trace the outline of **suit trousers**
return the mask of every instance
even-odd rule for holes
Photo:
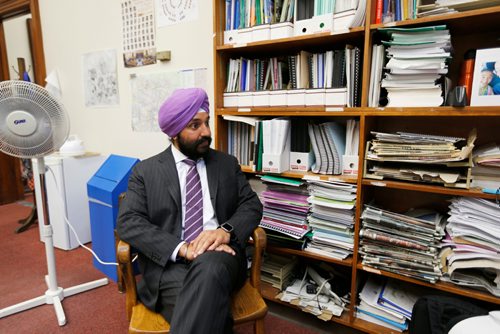
[[[169,263],[163,272],[160,283],[160,294],[158,306],[160,312],[171,325],[171,334],[207,333],[215,334],[220,333],[232,333],[233,322],[231,314],[231,295],[234,290],[240,288],[246,277],[246,260],[241,251],[237,251],[235,256],[224,252],[210,251],[201,255],[190,263],[183,262]]]

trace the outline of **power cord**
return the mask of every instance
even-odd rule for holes
[[[118,266],[119,264],[115,262],[106,262],[100,259],[96,253],[91,249],[86,246],[81,242],[79,237],[76,231],[69,221],[65,213],[64,212],[63,216],[65,223],[69,226],[75,237],[79,245],[91,253],[96,260],[101,264],[105,265],[109,265]],[[58,200],[58,205],[61,210],[63,207],[63,199],[62,192],[57,181],[57,179],[53,170],[50,166],[46,166],[46,168],[50,171],[52,175],[59,195]],[[137,257],[137,254],[133,259],[134,262]],[[66,210],[62,210],[60,211],[64,211]]]

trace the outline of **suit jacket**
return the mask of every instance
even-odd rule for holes
[[[121,239],[127,242],[139,252],[139,264],[143,276],[138,286],[139,294],[142,302],[151,309],[155,309],[158,298],[159,284],[162,272],[170,265],[169,260],[174,250],[181,240],[182,222],[181,196],[178,175],[171,146],[164,151],[135,165],[129,180],[127,193],[120,207],[117,225],[117,232]],[[242,248],[254,229],[259,224],[262,214],[262,205],[258,197],[248,184],[246,177],[241,171],[238,161],[233,156],[211,149],[205,160],[211,201],[219,224],[227,222],[233,226],[235,235]]]

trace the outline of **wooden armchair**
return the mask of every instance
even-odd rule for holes
[[[253,231],[254,251],[250,273],[250,276],[240,290],[235,293],[232,299],[232,312],[235,325],[252,321],[254,322],[254,332],[257,334],[264,334],[264,317],[267,312],[267,307],[261,295],[260,276],[260,271],[262,260],[262,255],[267,241],[265,232],[262,228],[258,227]],[[127,316],[130,322],[129,327],[129,333],[169,333],[170,324],[159,314],[149,310],[137,299],[136,281],[133,272],[130,247],[126,242],[119,240],[117,248],[117,255],[120,275],[125,287],[126,299],[126,308]]]

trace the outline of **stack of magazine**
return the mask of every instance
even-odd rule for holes
[[[356,309],[356,317],[401,332],[408,329],[408,323],[411,319],[413,306],[419,298],[417,297],[425,292],[415,286],[410,286],[401,281],[379,279],[376,277],[370,276],[359,295],[360,302]]]
[[[307,180],[310,196],[308,200],[311,205],[311,213],[308,218],[309,225],[312,229],[312,241],[307,245],[306,250],[320,254],[324,256],[339,259],[344,259],[352,254],[354,239],[353,241],[354,210],[356,198],[356,185],[339,182],[316,180],[312,177]]]
[[[435,212],[427,210],[412,210],[404,214],[400,214],[367,205],[362,214],[362,227],[360,231],[360,246],[359,251],[362,257],[362,263],[369,266],[426,281],[435,282],[441,277],[439,255],[440,240],[445,236],[444,229],[446,221],[443,216]]]
[[[468,188],[470,184],[471,155],[477,135],[474,128],[467,139],[463,138],[437,135],[402,132],[393,133],[371,132],[374,137],[368,144],[366,153],[367,167],[366,177],[378,179],[390,178],[400,180],[440,184],[451,187]]]
[[[500,208],[497,203],[485,199],[464,197],[453,199],[450,208],[448,222],[446,227],[447,235],[441,255],[444,276],[441,280],[447,280],[457,284],[487,291],[500,298],[500,283],[498,278],[500,274]]]
[[[272,245],[297,249],[303,249],[306,241],[305,235],[310,231],[307,221],[307,216],[309,211],[308,192],[302,181],[269,175],[265,175],[260,178],[266,185],[266,190],[259,195],[264,207],[263,214],[260,224],[267,232],[268,243]]]

